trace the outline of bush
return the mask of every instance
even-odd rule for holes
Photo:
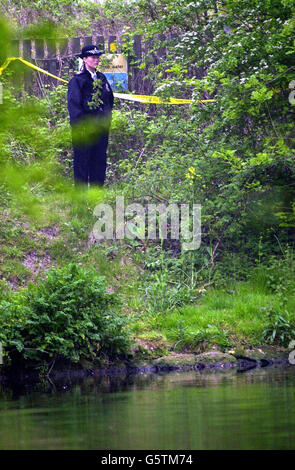
[[[263,332],[263,336],[266,342],[272,344],[277,344],[282,346],[287,347],[291,340],[295,339],[295,330],[294,315],[292,315],[287,311],[276,312],[272,307],[268,307],[267,314],[267,322],[265,330]]]
[[[115,294],[107,292],[104,278],[75,264],[71,264],[63,268],[51,268],[46,279],[41,281],[37,284],[29,284],[27,288],[11,296],[9,300],[3,300],[0,304],[0,339],[3,344],[4,351],[11,362],[18,361],[40,362],[52,360],[57,358],[77,362],[82,359],[93,360],[97,358],[113,358],[124,355],[128,352],[130,342],[124,319],[115,311],[118,307],[118,300]]]

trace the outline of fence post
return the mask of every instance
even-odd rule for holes
[[[47,59],[49,59],[44,62],[44,67],[51,73],[54,75],[57,75],[57,63],[56,59],[57,53],[57,47],[56,40],[54,39],[49,39],[46,41],[47,45],[47,50],[48,56],[47,54]],[[59,85],[57,80],[50,77],[48,77],[49,79],[49,84],[55,86]]]
[[[56,75],[61,76],[64,72],[67,73],[69,72],[69,66],[65,67],[64,64],[64,60],[67,56],[69,53],[69,42],[68,38],[59,38],[57,42],[58,55],[57,58],[59,68]],[[65,65],[68,65],[67,61]]]
[[[130,90],[133,90],[140,91],[140,89],[139,84],[141,75],[141,71],[138,67],[138,66],[142,61],[142,37],[139,35],[134,35],[133,38],[133,52],[134,60],[136,61],[136,65],[131,65],[131,69],[132,73],[130,78],[129,76],[129,85]]]
[[[39,67],[44,68],[44,54],[45,56],[44,47],[44,39],[36,39],[35,42],[35,61],[36,63]],[[44,89],[43,91],[42,85],[44,82],[45,75],[42,79],[40,75],[41,73],[37,71],[35,73],[36,80],[35,83],[37,83],[38,89],[38,91],[40,95],[44,94]]]
[[[11,42],[10,40],[9,51],[9,56],[19,57],[20,55],[20,45],[19,40],[12,40]]]
[[[32,47],[31,40],[26,39],[24,40],[23,41],[23,57],[26,59],[31,59],[32,55]]]
[[[44,58],[44,39],[36,39],[35,42],[35,59],[39,60],[43,60]]]
[[[105,51],[105,43],[104,36],[98,36],[94,37],[94,45],[95,43],[104,54]]]
[[[19,89],[23,87],[23,66],[19,61],[16,61],[12,62],[11,67],[14,71],[10,78],[11,83],[15,88]],[[18,57],[20,56],[19,51],[19,41],[17,40],[11,40],[8,45],[8,49],[7,51],[8,57]]]
[[[33,74],[32,69],[28,67],[24,67],[24,87],[25,91],[29,93],[32,92],[33,86],[32,87],[33,79]],[[27,39],[26,39],[24,40],[23,41],[23,58],[29,61],[33,60],[32,59],[32,44],[31,40]]]
[[[72,66],[70,71],[75,74],[78,70],[76,66],[74,66],[75,59],[77,55],[81,53],[81,49],[80,38],[76,37],[71,39],[71,46],[72,62],[73,66]]]
[[[85,37],[82,39],[83,45],[84,46],[93,44],[92,43],[92,38],[91,36],[89,37]]]

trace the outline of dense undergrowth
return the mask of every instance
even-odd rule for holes
[[[200,2],[188,11],[187,2],[172,1],[139,2],[130,30],[151,36],[156,33],[177,32],[177,37],[165,37],[169,53],[165,61],[152,68],[146,59],[146,72],[155,84],[155,93],[161,96],[194,97],[192,106],[150,106],[116,101],[110,142],[108,174],[105,189],[73,190],[71,167],[71,138],[66,109],[66,88],[63,84],[52,90],[45,88],[43,97],[27,96],[10,83],[20,68],[16,63],[3,75],[5,105],[1,109],[1,133],[0,198],[2,222],[0,230],[1,294],[1,338],[8,361],[33,360],[40,365],[44,361],[49,364],[59,357],[74,361],[95,356],[102,359],[129,357],[136,353],[145,355],[145,344],[163,352],[168,349],[202,351],[215,345],[226,352],[235,345],[256,346],[268,343],[286,347],[295,336],[294,271],[294,107],[289,101],[289,83],[294,77],[294,5],[289,0]],[[202,204],[202,240],[199,250],[183,251],[179,240],[149,240],[141,238],[97,242],[91,233],[95,222],[94,208],[101,201],[115,206],[116,196],[124,196],[126,203]],[[105,15],[120,15],[126,21],[129,6],[120,10],[116,1],[107,1]],[[85,283],[87,278],[97,296],[86,312],[79,303],[88,293]],[[49,294],[57,291],[58,283],[71,301],[65,306],[62,293],[58,299],[59,307]],[[71,269],[75,271],[75,284],[86,287],[81,297],[72,288]],[[109,314],[107,300],[112,292],[119,301]],[[196,99],[215,98],[215,103],[199,104]],[[47,329],[39,329],[39,318],[44,320]],[[93,286],[96,282],[103,282],[97,292]],[[125,330],[122,317],[128,323],[129,331]],[[78,302],[70,314],[72,301]],[[142,20],[153,16],[153,22]]]

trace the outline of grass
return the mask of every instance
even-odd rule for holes
[[[49,265],[60,266],[70,263],[82,264],[85,268],[94,267],[99,275],[105,276],[109,284],[110,288],[120,292],[126,312],[140,310],[141,296],[136,294],[135,284],[138,280],[137,265],[129,255],[129,248],[119,242],[108,241],[101,243],[91,243],[88,238],[96,220],[93,211],[96,205],[104,200],[105,194],[99,190],[69,192],[62,195],[53,191],[44,191],[38,197],[40,217],[29,213],[24,213],[23,208],[19,207],[13,195],[7,203],[0,202],[0,212],[2,216],[2,223],[0,229],[0,278],[3,294],[5,284],[15,290],[36,279],[36,273],[44,277]]]
[[[267,314],[269,310],[281,312],[281,298],[269,288],[263,268],[254,270],[252,278],[247,282],[232,282],[229,287],[224,289],[208,288],[201,295],[202,289],[195,290],[195,295],[191,295],[192,291],[176,290],[184,287],[177,273],[177,260],[163,260],[163,252],[146,254],[140,250],[142,246],[122,241],[108,241],[97,244],[89,244],[89,235],[96,220],[92,210],[106,195],[85,192],[75,196],[73,200],[52,194],[42,202],[42,217],[31,219],[15,206],[10,210],[6,207],[2,209],[5,214],[0,233],[0,258],[1,264],[0,277],[15,289],[22,286],[36,277],[24,262],[32,252],[37,260],[47,259],[51,265],[62,266],[72,262],[95,268],[98,274],[105,276],[110,288],[120,294],[123,310],[128,317],[133,336],[148,342],[158,340],[168,347],[181,350],[189,349],[198,351],[206,344],[209,348],[213,343],[226,351],[234,345],[250,345],[255,346],[263,344],[263,332],[267,325]],[[287,296],[284,308],[294,316],[295,308],[295,296],[291,294]],[[160,264],[150,271],[146,264],[147,260],[154,263],[158,259]],[[43,277],[48,264],[39,272]],[[48,236],[47,229],[51,229],[52,236]],[[1,289],[2,295],[5,289],[2,281]]]
[[[153,331],[162,334],[170,345],[185,348],[198,349],[201,343],[205,342],[218,345],[226,350],[234,345],[240,345],[257,346],[263,344],[263,333],[267,324],[267,311],[271,308],[279,312],[281,308],[280,302],[276,295],[268,291],[265,284],[254,280],[247,282],[237,282],[232,285],[230,292],[222,289],[209,289],[198,302],[192,305],[186,305],[173,311],[155,315],[135,323],[134,332],[142,337]],[[295,303],[294,296],[290,295],[285,308],[292,313],[295,309]]]

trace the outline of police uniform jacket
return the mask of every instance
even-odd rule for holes
[[[86,118],[95,117],[110,118],[114,100],[113,92],[104,74],[100,72],[96,72],[97,79],[101,81],[99,96],[102,103],[97,103],[97,106],[93,107],[88,104],[92,102],[95,89],[93,85],[94,81],[89,71],[85,67],[82,71],[75,74],[68,84],[68,108],[71,126]]]

